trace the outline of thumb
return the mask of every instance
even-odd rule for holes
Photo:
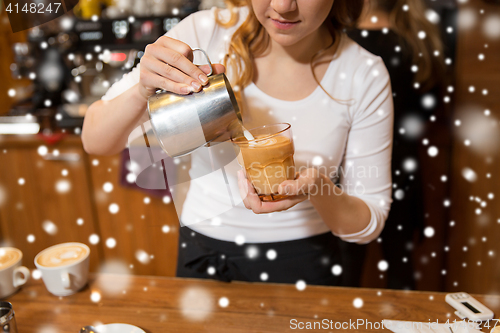
[[[308,189],[309,183],[307,178],[304,177],[300,177],[295,180],[287,180],[281,183],[279,186],[278,190],[279,194],[284,195],[300,195],[308,193]]]

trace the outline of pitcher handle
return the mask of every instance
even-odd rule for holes
[[[192,49],[193,52],[198,51],[202,52],[206,58],[209,66],[210,66],[210,73],[206,75],[208,76],[211,76],[213,73],[213,69],[212,64],[206,52],[202,49],[198,48],[193,48],[195,49]]]

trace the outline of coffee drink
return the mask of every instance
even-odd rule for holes
[[[294,147],[289,124],[276,124],[274,125],[269,125],[259,128],[250,130],[254,139],[248,141],[248,136],[235,138],[233,141],[239,149],[238,160],[239,164],[245,168],[247,176],[258,194],[262,201],[278,201],[288,196],[278,194],[279,185],[284,181],[294,179],[295,175],[295,168],[293,156],[294,152]]]
[[[26,267],[22,266],[22,260],[23,254],[19,249],[10,247],[0,247],[0,299],[6,297],[15,293],[22,285],[26,283],[30,276],[30,270]]]
[[[72,243],[64,246],[52,247],[45,250],[38,256],[37,261],[38,264],[45,267],[57,267],[66,266],[71,264],[82,260],[86,257],[88,252],[86,248],[80,245]]]
[[[0,248],[0,270],[2,270],[12,266],[22,257],[22,253],[18,250],[14,248]]]
[[[47,289],[51,293],[57,296],[65,296],[73,294],[80,290],[86,285],[88,280],[90,247],[82,243],[70,242],[72,243],[64,243],[52,246],[40,252],[35,258],[35,265],[42,274],[42,278]]]

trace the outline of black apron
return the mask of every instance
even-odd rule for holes
[[[329,232],[315,236],[297,240],[268,243],[246,243],[238,246],[235,242],[221,241],[195,232],[187,227],[180,227],[177,270],[176,275],[180,277],[214,279],[229,282],[233,280],[255,282],[289,283],[294,284],[300,280],[310,285],[341,285],[342,275],[333,275],[332,270],[333,265],[341,265],[338,238]],[[273,260],[268,258],[268,255],[277,254]]]

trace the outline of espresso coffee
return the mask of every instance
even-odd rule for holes
[[[238,161],[241,166],[245,168],[248,177],[262,201],[274,201],[282,199],[287,195],[278,195],[278,186],[284,181],[294,179],[295,175],[295,167],[293,158],[294,150],[293,141],[288,137],[284,136],[256,135],[254,140],[248,140],[243,137],[238,138],[233,141],[241,149],[238,157]]]
[[[19,250],[12,248],[0,248],[0,270],[6,269],[6,268],[10,267],[19,261],[19,260],[22,256],[21,252]]]
[[[52,247],[45,250],[38,256],[37,261],[38,264],[45,267],[57,267],[69,265],[76,262],[83,260],[88,254],[88,250],[84,247],[76,244],[69,244],[60,246]]]

